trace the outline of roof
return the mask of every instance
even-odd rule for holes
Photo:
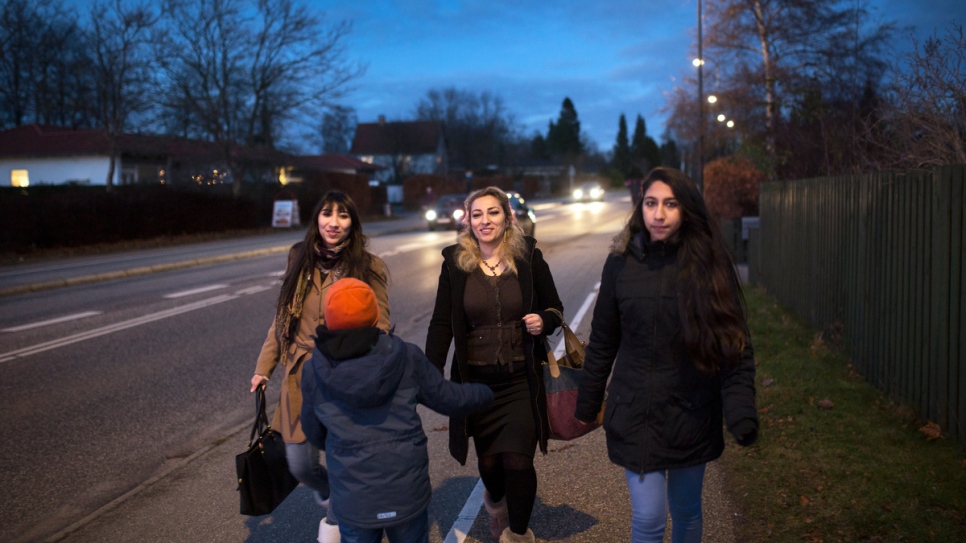
[[[374,172],[385,168],[377,165],[371,164],[343,154],[333,153],[327,153],[320,155],[302,156],[299,160],[301,166],[322,171],[353,170],[357,172]]]
[[[40,157],[85,155],[106,156],[109,151],[109,143],[104,130],[82,128],[78,129],[36,124],[29,124],[0,132],[0,157]],[[118,151],[123,155],[198,158],[218,157],[221,153],[218,145],[212,142],[169,136],[138,134],[123,134],[118,137],[117,144]],[[244,148],[236,146],[232,151],[234,156],[250,161],[281,162],[292,162],[293,156],[278,150],[265,148]]]
[[[354,155],[436,154],[440,139],[443,134],[443,123],[439,121],[422,121],[384,122],[362,123],[357,125],[350,152]]]
[[[107,140],[103,132],[87,129],[74,129],[34,124],[29,124],[0,132],[0,155],[7,156],[16,156],[81,154],[100,155],[106,154]]]

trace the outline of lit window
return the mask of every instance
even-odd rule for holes
[[[28,170],[23,169],[19,170],[11,170],[11,187],[25,187],[29,186],[29,181]]]

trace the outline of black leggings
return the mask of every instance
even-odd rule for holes
[[[480,457],[478,462],[480,475],[484,485],[490,496],[496,503],[506,496],[510,530],[515,533],[523,535],[527,531],[536,495],[537,481],[532,457],[517,453],[501,453]]]

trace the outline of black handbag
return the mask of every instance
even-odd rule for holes
[[[253,516],[270,514],[291,492],[299,483],[289,471],[285,453],[285,446],[280,433],[271,429],[266,414],[264,384],[256,388],[256,416],[247,450],[236,456],[236,467],[240,500],[240,514]]]

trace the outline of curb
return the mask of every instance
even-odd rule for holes
[[[84,527],[105,514],[115,509],[174,472],[187,466],[197,459],[205,455],[220,446],[233,437],[251,426],[251,422],[245,422],[228,431],[227,436],[212,442],[177,462],[167,467],[163,471],[140,483],[132,489],[97,509],[88,515],[45,539],[43,543],[55,543],[65,538],[74,532]]]
[[[207,258],[197,259],[150,266],[146,266],[98,274],[32,284],[22,285],[0,289],[0,296],[12,295],[103,281],[143,275],[159,272],[217,263],[231,261],[284,252],[289,250],[289,245],[275,247]]]
[[[0,297],[27,293],[110,280],[139,276],[153,273],[224,262],[280,253],[288,251],[291,245],[285,245],[214,257],[195,259],[151,266],[147,266],[59,280],[0,288]],[[416,225],[405,226],[401,225],[397,228],[388,228],[384,231],[375,233],[368,232],[366,236],[375,237],[388,234],[413,232],[425,229],[425,224],[421,222]]]

